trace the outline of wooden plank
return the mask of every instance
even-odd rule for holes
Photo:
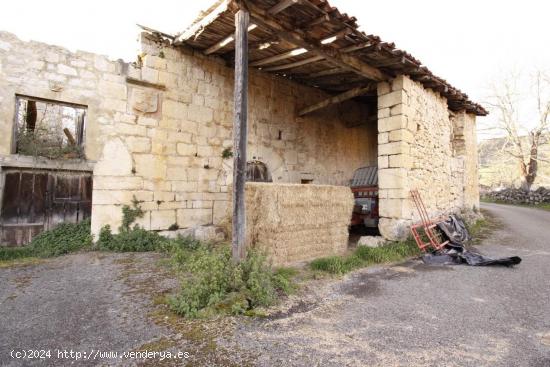
[[[235,15],[235,59],[234,112],[233,141],[233,155],[234,159],[233,170],[233,190],[232,205],[233,209],[232,232],[232,257],[235,262],[239,262],[245,257],[246,225],[245,200],[246,167],[247,151],[247,129],[248,87],[248,34],[247,30],[249,22],[249,12],[241,8]]]
[[[34,184],[34,175],[30,172],[21,172],[20,190],[18,199],[19,205],[18,220],[16,221],[20,224],[25,223],[32,223],[32,204]]]
[[[297,48],[284,53],[261,59],[250,63],[250,66],[255,66],[255,67],[275,62],[283,60],[288,58],[295,57],[308,52],[306,49],[302,48]]]
[[[349,46],[343,48],[339,50],[340,52],[349,53],[359,50],[367,48],[372,46],[372,43],[368,42],[363,42],[365,43],[356,44]]]
[[[32,221],[35,223],[42,223],[45,221],[46,209],[47,182],[48,178],[48,173],[39,173],[35,173],[35,178],[33,194],[33,199],[32,197],[33,204]]]
[[[314,56],[309,58],[295,62],[270,67],[261,69],[264,71],[278,71],[290,69],[305,65],[311,63],[319,61],[324,60],[324,57],[320,56]]]
[[[297,4],[300,0],[281,0],[281,1],[272,7],[268,10],[268,13],[272,15],[278,14],[280,12],[293,5]]]
[[[2,224],[14,224],[18,223],[19,207],[19,202],[21,179],[21,171],[11,171],[5,173],[4,187],[2,209]]]
[[[306,29],[314,27],[316,25],[321,24],[326,22],[330,22],[331,20],[330,16],[327,14],[325,14],[317,18],[312,21],[303,24],[302,28],[304,28]]]
[[[235,39],[235,33],[231,33],[213,45],[207,48],[204,52],[204,54],[209,55],[216,52],[226,46],[232,43]],[[268,10],[268,13],[272,15],[276,15],[287,8],[299,2],[301,0],[283,0]],[[256,24],[251,24],[247,27],[249,32],[256,28]]]
[[[250,66],[259,66],[279,61],[298,56],[308,52],[308,50],[304,48],[297,48],[292,50],[276,55],[264,58],[250,63]],[[325,38],[321,41],[321,44],[327,44],[332,42],[339,38],[343,37],[350,33],[349,29],[345,29],[332,35]]]
[[[68,128],[64,128],[63,131],[67,138],[70,145],[75,146],[77,144],[75,139],[72,134]]]
[[[335,65],[349,70],[364,76],[369,79],[377,81],[387,80],[389,77],[376,68],[369,65],[348,54],[338,52],[337,50],[323,48],[319,45],[306,40],[295,31],[291,30],[287,26],[283,26],[264,10],[256,6],[249,1],[245,1],[246,5],[251,12],[251,20],[260,27],[270,32],[274,32],[281,38],[299,47],[304,48]]]
[[[303,79],[313,79],[325,76],[337,75],[338,74],[349,73],[349,71],[338,67],[333,68],[320,71],[315,73],[311,73],[307,75],[304,75]]]
[[[215,8],[207,14],[199,21],[193,24],[184,31],[181,35],[177,36],[174,42],[176,45],[184,42],[188,40],[193,37],[197,38],[205,27],[206,27],[213,22],[223,13],[228,10],[228,5],[233,0],[224,0]]]
[[[235,33],[231,33],[231,34],[225,37],[221,40],[215,44],[207,48],[204,52],[205,55],[209,55],[216,52],[217,51],[230,44],[235,40]],[[249,32],[253,30],[257,27],[255,24],[250,24],[248,27],[248,32]]]
[[[352,89],[340,94],[333,96],[315,104],[302,109],[298,113],[299,116],[303,116],[307,114],[329,106],[333,104],[341,103],[342,102],[369,92],[374,88],[370,85],[366,87],[364,86]]]

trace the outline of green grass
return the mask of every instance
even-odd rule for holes
[[[25,257],[23,258],[17,258],[5,260],[0,260],[0,269],[3,268],[7,268],[25,266],[35,265],[43,262],[45,260],[41,258],[31,257]]]
[[[333,274],[341,275],[356,269],[375,264],[396,262],[401,260],[420,255],[420,251],[412,238],[407,240],[399,242],[394,242],[384,246],[374,248],[363,246],[358,247],[353,253],[342,256],[335,256],[320,258],[315,260],[310,263],[310,269],[317,271],[321,271]]]
[[[523,203],[513,203],[500,200],[496,200],[491,198],[483,197],[482,197],[480,202],[501,204],[519,206],[524,207],[541,209],[543,210],[550,211],[550,203],[529,204]]]

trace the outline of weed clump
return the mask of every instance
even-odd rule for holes
[[[118,229],[119,233],[113,234],[110,226],[107,225],[101,228],[96,245],[99,250],[113,251],[118,252],[136,252],[155,251],[167,245],[169,240],[155,232],[148,231],[136,224],[132,227],[131,226],[137,219],[143,217],[144,212],[139,205],[139,202],[134,195],[131,206],[125,204],[122,208],[122,222]]]
[[[274,271],[268,263],[265,255],[255,250],[249,250],[245,259],[239,263],[233,262],[229,246],[201,246],[187,257],[180,263],[181,269],[185,275],[182,280],[181,288],[178,294],[169,300],[171,307],[176,313],[190,318],[203,317],[215,313],[222,313],[241,314],[251,312],[255,307],[272,305],[277,299],[279,294],[288,294],[292,287],[292,272],[280,271]]]
[[[44,258],[57,256],[91,247],[92,243],[92,236],[90,232],[90,220],[89,219],[76,223],[63,223],[52,229],[41,233],[35,237],[29,244],[23,247],[8,248],[0,247],[0,260],[10,260],[28,257],[39,257]]]
[[[154,232],[148,231],[136,225],[131,230],[121,231],[117,234],[113,234],[109,225],[105,225],[100,231],[96,245],[99,250],[113,251],[118,252],[137,252],[156,251],[169,240]]]

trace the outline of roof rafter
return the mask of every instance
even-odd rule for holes
[[[302,60],[290,63],[275,66],[264,68],[262,68],[262,70],[267,71],[275,71],[286,70],[294,68],[308,64],[324,60],[324,57],[320,56],[312,56],[312,57]]]
[[[334,96],[328,98],[322,101],[312,105],[304,108],[298,111],[298,116],[303,116],[307,114],[329,106],[333,104],[337,104],[355,97],[366,94],[372,91],[374,87],[371,85],[366,86],[360,86]]]
[[[281,0],[281,1],[272,7],[268,10],[268,13],[274,15],[297,3],[301,0]]]
[[[218,5],[210,12],[199,21],[193,24],[185,30],[182,34],[177,36],[174,41],[176,44],[184,42],[192,37],[197,38],[200,34],[202,30],[215,21],[218,17],[220,15],[229,9],[229,7],[233,0],[224,0]]]
[[[231,43],[235,40],[235,33],[231,33],[231,34],[225,37],[224,38],[208,48],[204,51],[204,54],[208,55],[213,53]],[[252,31],[253,30],[257,27],[255,24],[250,24],[248,28],[248,32]]]
[[[305,39],[295,31],[289,30],[290,27],[283,26],[264,10],[256,6],[248,1],[244,1],[249,10],[252,21],[260,27],[266,30],[276,32],[280,38],[299,47],[303,48],[317,55],[320,59],[325,59],[331,63],[362,75],[370,80],[380,81],[389,79],[390,78],[378,69],[364,63],[354,57],[344,53],[341,53],[336,50],[324,49],[319,45]],[[316,59],[311,58],[309,62],[312,62]],[[280,65],[278,68],[284,67]],[[267,68],[268,71],[272,68]]]
[[[301,55],[310,51],[304,48],[297,48],[292,50],[276,55],[264,58],[264,59],[257,60],[251,63],[250,62],[250,66],[259,66],[283,60]],[[351,32],[346,27],[345,29],[325,38],[320,42],[323,44],[327,44],[333,42],[339,38],[343,37]]]
[[[207,48],[204,52],[204,54],[209,55],[219,50],[233,42],[235,38],[235,33],[233,32],[214,44]],[[287,8],[297,3],[301,0],[282,0],[267,11],[272,15],[276,15]],[[249,32],[257,27],[252,23],[248,28]],[[227,4],[226,7],[227,10]]]

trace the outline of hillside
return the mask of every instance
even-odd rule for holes
[[[479,162],[480,185],[489,187],[508,186],[512,185],[516,186],[520,186],[520,176],[518,164],[515,159],[502,150],[505,142],[505,138],[495,138],[478,142]],[[543,186],[550,187],[550,163],[539,162],[539,171],[534,186]],[[544,144],[540,150],[540,158],[550,160],[550,144]],[[526,148],[529,145],[525,144]],[[525,140],[527,143],[527,136]]]

